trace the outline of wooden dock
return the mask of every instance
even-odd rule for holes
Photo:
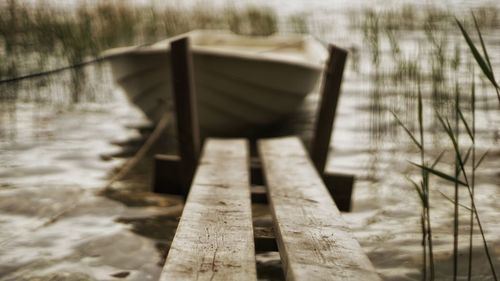
[[[256,280],[255,251],[279,251],[286,280],[380,280],[371,263],[341,217],[337,204],[349,211],[353,177],[346,175],[331,175],[324,172],[343,70],[347,53],[335,46],[330,46],[330,59],[326,70],[320,107],[317,118],[313,140],[309,152],[297,136],[258,140],[258,157],[251,158],[249,141],[245,139],[207,139],[200,158],[200,143],[188,38],[183,38],[171,43],[171,47],[179,152],[177,156],[157,156],[154,190],[180,193],[187,197],[185,207],[161,275],[160,280]],[[273,227],[253,227],[251,204],[264,201],[270,206]],[[348,196],[335,198],[339,190],[332,187],[343,181],[347,184]],[[252,188],[256,183],[260,187]]]
[[[242,139],[208,139],[206,143],[183,213],[168,255],[160,280],[256,280],[255,250],[258,246],[259,233],[254,232],[251,211],[249,153],[247,141]],[[273,218],[274,227],[269,229],[276,240],[287,280],[380,280],[371,263],[347,227],[301,142],[297,137],[259,140],[259,150],[263,166],[264,176],[267,183],[267,195]]]
[[[179,145],[179,155],[156,155],[155,160],[155,165],[152,190],[157,193],[178,194],[186,196],[189,189],[189,183],[192,178],[198,160],[201,143],[197,117],[196,102],[196,95],[194,91],[192,65],[191,57],[189,51],[189,38],[182,38],[171,43],[173,85],[174,91],[175,115]],[[313,138],[309,146],[309,152],[316,168],[320,174],[330,193],[341,211],[349,211],[351,207],[351,197],[354,181],[354,175],[326,172],[325,168],[331,139],[344,68],[348,52],[330,44],[329,49],[330,57],[325,69],[322,88],[319,103],[319,109],[316,115]],[[252,159],[252,185],[262,185],[260,162],[256,159]],[[259,199],[265,203],[265,197],[260,189],[252,189],[252,196]]]

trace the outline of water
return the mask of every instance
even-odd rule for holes
[[[151,159],[147,157],[128,177],[114,184],[112,190],[102,191],[113,170],[123,164],[124,158],[102,157],[116,153],[127,155],[131,147],[113,146],[112,141],[138,138],[138,131],[128,126],[140,123],[142,116],[125,101],[118,88],[107,89],[111,83],[105,75],[93,86],[103,95],[111,98],[94,102],[91,98],[78,105],[67,105],[65,88],[57,102],[34,102],[0,100],[0,280],[156,280],[160,273],[166,250],[172,238],[182,206],[180,197],[150,194],[149,186]],[[417,151],[403,132],[397,127],[387,109],[396,110],[406,122],[415,125],[416,103],[412,98],[402,98],[415,90],[414,84],[406,81],[394,81],[387,77],[394,63],[390,43],[381,38],[380,53],[381,69],[377,70],[372,64],[373,48],[364,41],[362,31],[351,31],[348,11],[362,8],[366,3],[350,3],[314,1],[305,6],[299,0],[286,3],[265,2],[286,14],[301,11],[312,16],[313,33],[320,38],[357,51],[357,56],[351,55],[344,81],[342,97],[338,108],[328,170],[356,175],[357,179],[353,196],[353,212],[342,214],[384,280],[421,280],[422,256],[420,218],[420,204],[416,193],[404,175],[418,177],[419,172],[406,161],[419,161]],[[488,155],[478,172],[476,182],[477,193],[476,202],[496,268],[500,272],[500,229],[499,212],[500,152],[498,135],[500,120],[498,103],[491,88],[478,85],[478,155],[489,149]],[[452,275],[453,206],[442,194],[453,197],[453,186],[434,178],[431,189],[431,216],[433,227],[437,280],[450,280]],[[466,280],[468,236],[468,211],[460,208],[460,280]],[[474,235],[474,280],[492,280],[482,247],[480,235]],[[258,258],[260,279],[279,280],[279,258],[274,254],[261,254]],[[430,121],[427,125],[429,156],[434,155],[449,146],[437,123]],[[294,125],[304,136],[309,132],[311,115],[319,96],[310,95]],[[402,49],[410,58],[418,42],[425,41],[423,32],[404,32],[397,35]],[[500,43],[495,36],[498,28],[485,33],[495,69],[500,66]],[[479,6],[478,1],[444,1],[439,4],[462,12],[470,7]],[[432,82],[426,80],[423,84],[426,105],[432,105]],[[256,206],[253,213],[257,221],[268,215],[263,207]],[[451,169],[454,162],[449,152],[443,159],[442,169]],[[468,72],[464,69],[463,92],[467,91]],[[461,192],[461,203],[469,204],[465,192]],[[42,97],[56,91],[58,87],[41,92]],[[460,36],[450,34],[450,42],[460,41]],[[482,4],[498,4],[481,0]],[[398,6],[400,1],[387,4]],[[443,103],[443,111],[450,105]]]

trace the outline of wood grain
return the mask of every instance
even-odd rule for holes
[[[314,166],[308,156],[301,141],[295,137],[288,137],[258,141],[259,150],[262,160],[265,179],[268,187],[268,195],[275,226],[275,232],[285,273],[287,280],[381,280],[375,271],[371,263],[347,227]]]
[[[160,280],[256,280],[255,254],[250,195],[248,142],[244,140],[230,140],[208,139],[198,168],[176,233],[165,264]]]

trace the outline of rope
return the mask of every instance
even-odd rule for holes
[[[108,56],[100,56],[91,60],[85,61],[71,65],[69,65],[62,67],[45,71],[34,73],[29,74],[11,78],[0,80],[0,85],[5,84],[17,82],[23,80],[30,79],[38,77],[50,75],[62,72],[67,70],[81,68],[88,65],[96,63],[100,63],[108,58]]]
[[[0,85],[5,84],[12,83],[23,80],[35,78],[43,76],[46,76],[59,73],[65,71],[84,67],[88,65],[96,63],[100,63],[115,55],[106,55],[104,56],[98,56],[90,60],[77,63],[71,65],[67,65],[62,67],[49,70],[20,76],[0,80]],[[149,42],[147,43],[141,44],[134,47],[135,48],[139,48],[149,46],[155,43],[153,42]]]
[[[67,65],[62,67],[40,72],[9,78],[3,79],[0,80],[0,85],[12,83],[24,80],[29,79],[55,74],[69,70],[74,69],[80,68],[96,63],[100,63],[115,55],[106,55],[104,56],[98,56],[90,60],[77,63],[71,65]],[[276,47],[265,50],[257,51],[255,52],[256,54],[270,52],[296,45],[293,43],[289,43],[287,44],[282,44]],[[138,45],[132,47],[138,49],[152,45],[157,42],[150,42]],[[314,36],[316,40],[326,47],[327,43]]]

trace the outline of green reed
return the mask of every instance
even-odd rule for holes
[[[450,140],[455,162],[454,174],[449,174],[436,168],[444,154],[442,152],[431,165],[425,161],[426,150],[423,126],[424,122],[423,117],[422,94],[418,91],[418,112],[419,138],[400,120],[396,113],[393,114],[397,122],[404,130],[419,150],[421,159],[419,164],[411,162],[410,163],[419,168],[421,173],[421,179],[420,184],[410,179],[411,182],[418,194],[422,205],[422,212],[423,256],[423,280],[427,280],[427,267],[430,268],[429,280],[435,280],[432,240],[432,228],[430,220],[429,189],[430,174],[454,184],[454,199],[445,197],[454,204],[453,219],[453,281],[458,279],[458,258],[459,254],[458,249],[459,206],[464,207],[470,211],[469,232],[468,267],[468,279],[472,277],[472,254],[474,221],[476,222],[483,242],[483,246],[494,280],[498,280],[489,247],[485,237],[482,223],[478,214],[474,195],[475,187],[475,174],[488,153],[484,153],[476,162],[475,102],[476,98],[474,80],[471,87],[472,113],[472,123],[467,120],[461,108],[460,93],[457,86],[455,93],[454,118],[454,126],[452,126],[448,118],[441,115],[436,108],[435,114],[439,121],[443,130]],[[470,199],[470,209],[459,202],[459,186],[465,187]],[[471,144],[464,153],[459,140],[461,131],[465,131],[470,140]],[[470,168],[466,165],[471,157]]]
[[[380,30],[387,30],[417,31],[425,29],[428,24],[438,26],[442,29],[453,30],[454,27],[450,20],[454,18],[455,14],[448,9],[443,8],[439,8],[435,6],[423,6],[420,4],[406,4],[399,8],[377,11],[370,8],[361,13],[375,13],[379,20]],[[500,7],[490,4],[484,4],[475,8],[475,13],[478,17],[477,23],[480,28],[484,30],[500,28]],[[351,28],[356,29],[362,29],[364,22],[363,17],[360,17],[358,11],[350,11],[350,16],[349,20]]]
[[[491,63],[488,52],[483,39],[478,22],[473,12],[472,15],[476,30],[479,38],[483,54],[481,54],[464,27],[464,25],[456,18],[456,22],[461,31],[463,36],[467,43],[474,58],[481,69],[483,73],[488,79],[496,90],[497,97],[500,105],[500,86],[497,82],[495,76]]]
[[[422,226],[423,265],[422,271],[423,273],[423,280],[427,280],[427,268],[429,268],[429,276],[430,280],[435,280],[435,269],[433,245],[432,234],[432,228],[430,212],[430,184],[429,172],[425,169],[421,169],[421,179],[419,184],[412,179],[408,178],[419,196],[420,202],[422,206],[421,222]],[[395,112],[391,112],[397,122],[404,130],[419,150],[420,158],[420,166],[427,166],[426,156],[424,131],[423,104],[422,93],[419,87],[418,92],[418,125],[419,137],[415,136],[413,132],[404,124]],[[443,155],[444,154],[440,154],[430,167],[435,167]]]
[[[472,174],[470,184],[467,180],[467,186],[471,200],[469,247],[468,280],[471,280],[472,272],[472,250],[473,222],[474,216],[475,216],[483,241],[484,249],[487,256],[494,280],[498,280],[486,240],[482,228],[475,204],[474,190],[475,180],[475,172],[486,155],[486,152],[476,163],[475,158],[475,103],[476,99],[475,94],[475,87],[471,88],[472,96],[472,130],[458,107],[457,110],[472,142],[472,162],[471,166]],[[496,80],[490,58],[480,30],[480,25],[474,13],[471,14],[474,21],[474,25],[480,42],[482,51],[484,53],[481,54],[461,22],[456,18],[456,22],[471,52],[479,67],[495,89],[500,107],[500,88],[499,84]],[[466,180],[465,173],[465,168],[462,164],[460,168],[464,171],[464,176]]]
[[[471,148],[472,150],[472,158],[471,167],[472,171],[471,184],[471,202],[475,200],[475,172],[477,168],[476,157],[476,145],[475,141],[476,137],[476,98],[475,83],[474,74],[473,72],[472,86],[471,90],[472,98],[472,129],[469,135],[470,135],[472,144]],[[474,221],[474,212],[471,207],[470,211],[469,226],[469,241],[468,264],[468,280],[470,281],[472,277],[473,246]]]
[[[252,35],[257,35],[264,36],[273,34],[278,31],[277,21],[276,19],[277,17],[275,13],[272,9],[268,9],[251,6],[246,9],[241,11],[233,9],[230,9],[228,14],[230,30],[237,34]]]
[[[173,6],[158,7],[152,6],[135,6],[125,1],[114,3],[101,3],[94,5],[82,4],[74,10],[65,10],[48,5],[32,6],[21,5],[14,0],[9,0],[7,7],[0,10],[0,39],[3,44],[6,57],[16,51],[26,52],[33,51],[46,54],[55,52],[60,56],[71,62],[86,56],[95,55],[108,48],[124,45],[148,43],[194,29],[230,29],[239,34],[260,35],[269,35],[278,31],[277,17],[274,11],[268,8],[250,6],[242,9],[228,8],[218,9],[207,6],[196,5],[190,9]],[[298,23],[302,17],[295,15],[294,21]]]
[[[380,80],[391,76],[393,84],[401,86],[398,94],[407,101],[414,100],[416,93],[418,118],[412,118],[411,102],[405,104],[406,119],[417,120],[417,129],[418,133],[414,133],[411,122],[407,123],[401,120],[401,116],[396,114],[402,101],[398,98],[392,112],[397,123],[406,133],[417,147],[420,154],[420,163],[411,163],[420,169],[421,182],[411,181],[419,197],[422,207],[421,217],[422,231],[423,261],[422,276],[424,281],[436,279],[432,238],[432,226],[430,220],[429,190],[431,177],[437,177],[452,183],[454,187],[454,196],[450,198],[441,193],[447,200],[453,203],[452,231],[453,239],[453,280],[458,280],[459,258],[459,215],[462,207],[469,212],[468,280],[473,276],[472,257],[474,228],[477,227],[482,239],[482,245],[490,267],[492,277],[497,280],[493,260],[476,207],[475,196],[475,173],[486,156],[476,157],[476,99],[475,82],[472,78],[471,95],[463,95],[459,82],[450,83],[451,77],[455,77],[455,81],[460,81],[460,71],[468,54],[462,53],[460,41],[452,42],[449,38],[452,15],[446,12],[427,9],[421,14],[414,15],[418,19],[427,18],[425,24],[417,21],[411,25],[397,24],[397,13],[377,12],[370,10],[366,11],[364,22],[360,27],[365,36],[365,41],[375,67],[375,71],[379,71],[379,66],[392,66],[393,73],[385,76],[374,73],[373,79],[377,84],[389,84]],[[479,66],[486,78],[494,88],[500,102],[499,88],[480,28],[497,28],[496,16],[498,8],[488,12],[488,18],[482,22],[473,14],[473,25],[462,23],[456,20],[459,32],[463,36],[472,56]],[[432,163],[427,163],[425,155],[430,153],[425,145],[422,113],[424,109],[421,88],[430,84],[426,91],[431,91],[427,101],[434,112],[427,117],[426,124],[433,120],[439,129],[432,132],[432,137],[444,133],[450,141],[445,147],[454,154],[454,172],[449,174],[437,168],[445,152],[441,153]],[[416,59],[406,55],[398,41],[400,28],[414,29],[414,32],[424,32],[427,44],[420,48]],[[470,198],[470,208],[459,201],[459,195],[463,187]],[[475,44],[466,30],[471,26],[475,27],[479,44]],[[385,41],[390,48],[388,54],[381,53],[380,47]],[[465,118],[463,103],[471,111],[471,121]],[[377,97],[376,102],[380,102],[381,89],[376,88],[372,94]],[[459,141],[461,133],[466,132],[469,144]],[[428,67],[418,65],[422,58],[428,58]],[[391,99],[391,95],[385,94],[384,100]],[[411,90],[416,82],[418,91]],[[378,110],[371,114],[381,114]],[[488,106],[487,97],[484,106]],[[390,20],[383,15],[390,15]],[[480,9],[484,14],[486,9]]]
[[[458,187],[458,185],[466,187],[471,201],[471,209],[476,221],[483,241],[483,245],[494,280],[498,280],[496,274],[489,248],[486,240],[482,224],[477,211],[473,191],[473,185],[470,179],[475,177],[475,172],[479,167],[481,163],[486,156],[486,152],[476,164],[473,160],[471,171],[467,171],[467,167],[466,165],[471,151],[475,148],[474,143],[475,137],[475,133],[472,133],[471,127],[462,112],[457,98],[455,113],[460,119],[462,124],[471,140],[473,142],[473,146],[467,150],[467,151],[464,155],[459,144],[458,117],[457,118],[457,129],[453,130],[452,126],[447,118],[443,118],[437,111],[436,114],[445,132],[448,136],[452,144],[456,163],[456,171],[454,176],[428,166],[415,164],[417,166],[436,176],[453,183]],[[455,218],[457,220],[458,212],[458,197],[455,196]],[[454,251],[454,259],[456,263],[458,253]],[[455,274],[458,266],[455,262]],[[475,91],[473,91],[471,95],[475,96]],[[476,100],[474,96],[472,100]],[[455,223],[459,223],[455,219]],[[470,266],[469,270],[473,270]],[[471,230],[473,225],[471,224]]]
[[[121,46],[147,44],[195,29],[229,29],[238,34],[266,36],[279,31],[278,17],[271,8],[251,6],[239,8],[229,7],[216,8],[206,4],[198,4],[188,8],[172,5],[161,6],[145,5],[133,5],[132,2],[122,1],[111,3],[104,1],[92,5],[83,3],[75,8],[60,8],[44,2],[38,4],[28,5],[16,0],[10,0],[0,4],[0,78],[4,79],[47,70],[67,65],[74,65],[97,56],[106,49]],[[85,99],[83,91],[88,80],[88,71],[81,69],[70,70],[67,84],[71,93],[73,103]],[[285,24],[291,26],[291,31],[304,33],[308,31],[308,24],[305,14],[290,15]],[[31,85],[34,83],[21,83],[22,86]],[[97,65],[94,70],[99,71],[101,66]],[[1,98],[6,91],[2,91]]]

